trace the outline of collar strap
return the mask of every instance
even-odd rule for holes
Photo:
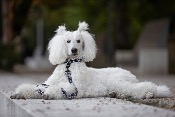
[[[76,62],[82,62],[84,60],[82,59],[65,59],[67,60],[63,63],[70,64]]]
[[[68,69],[72,63],[78,62],[82,62],[82,59],[65,59],[67,60],[63,63],[66,64],[66,68]]]
[[[81,62],[83,60],[81,59],[66,59],[66,61],[64,62],[66,65],[66,69],[65,73],[67,77],[70,84],[73,84],[71,73],[70,69],[69,69],[72,63],[77,62]]]

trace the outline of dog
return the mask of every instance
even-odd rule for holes
[[[49,56],[49,60],[52,64],[57,66],[50,77],[43,84],[37,85],[27,84],[23,84],[17,87],[14,94],[10,95],[12,99],[65,99],[97,97],[103,97],[110,96],[110,94],[115,92],[116,96],[120,98],[124,97],[125,98],[130,97],[138,99],[150,98],[163,97],[170,97],[171,93],[168,87],[164,85],[160,86],[155,84],[151,82],[139,82],[136,78],[136,76],[132,74],[128,71],[121,68],[116,67],[112,68],[105,68],[97,69],[86,66],[86,62],[92,61],[96,56],[97,49],[95,41],[93,36],[88,31],[88,24],[85,22],[79,22],[79,28],[75,31],[67,31],[65,25],[59,26],[54,37],[50,41],[48,45]]]

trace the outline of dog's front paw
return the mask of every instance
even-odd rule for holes
[[[154,94],[151,92],[147,92],[145,96],[146,99],[154,98]]]
[[[109,93],[109,97],[112,98],[125,99],[128,97],[122,93],[118,93],[114,91],[113,91]]]
[[[112,98],[116,98],[116,93],[117,92],[113,91],[109,93],[109,97]]]
[[[62,93],[64,98],[71,99],[75,98],[76,97],[78,93],[77,89],[76,87],[74,92],[67,91],[62,88],[61,89]]]
[[[13,94],[9,97],[12,99],[26,99],[22,94],[16,93],[17,94]]]
[[[43,99],[48,100],[53,100],[54,98],[54,97],[48,94],[43,94]]]

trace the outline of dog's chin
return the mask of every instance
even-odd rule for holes
[[[78,56],[77,52],[76,54],[72,54],[72,56]]]
[[[72,54],[68,57],[73,58],[77,58],[78,56],[78,54],[76,53],[74,54]]]

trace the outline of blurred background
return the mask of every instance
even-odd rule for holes
[[[65,24],[68,30],[76,30],[78,26],[79,21],[86,21],[89,25],[89,32],[95,35],[98,49],[97,58],[92,62],[87,64],[90,66],[100,68],[100,67],[117,66],[128,69],[135,73],[150,74],[175,74],[175,0],[98,0],[1,0],[0,5],[0,72],[9,71],[17,73],[34,73],[32,72],[44,73],[53,71],[54,67],[50,64],[48,60],[47,45],[50,39],[54,36],[54,32],[58,26]]]

